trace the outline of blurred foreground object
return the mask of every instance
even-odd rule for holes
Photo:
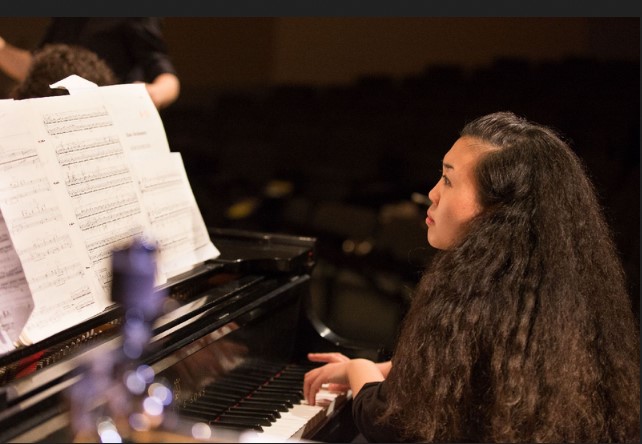
[[[121,347],[110,353],[95,355],[91,361],[80,368],[83,373],[81,381],[70,389],[71,417],[72,430],[76,441],[122,442],[134,431],[144,431],[160,426],[163,420],[163,408],[172,401],[172,392],[161,383],[155,382],[154,370],[149,366],[136,364],[148,346],[152,333],[152,324],[162,312],[162,307],[166,292],[162,290],[155,291],[154,284],[156,269],[156,247],[140,239],[135,239],[129,247],[112,252],[112,300],[121,305],[125,313]]]

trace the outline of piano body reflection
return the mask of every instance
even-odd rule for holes
[[[306,361],[305,353],[315,350],[333,350],[333,345],[318,334],[319,326],[309,320],[305,302],[312,270],[316,262],[314,238],[233,230],[210,229],[211,238],[221,253],[220,257],[174,279],[165,285],[169,307],[155,323],[150,346],[140,362],[153,368],[157,377],[165,380],[172,391],[173,401],[169,407],[176,420],[176,434],[187,424],[208,424],[213,429],[243,434],[262,433],[277,440],[296,439],[332,442],[349,442],[356,434],[350,414],[350,393],[320,392],[318,406],[308,406],[302,399],[302,376],[311,364]],[[123,310],[116,305],[97,316],[37,343],[0,356],[0,442],[71,442],[69,389],[82,379],[81,364],[101,354],[110,353],[120,345]]]

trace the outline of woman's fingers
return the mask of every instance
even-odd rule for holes
[[[324,362],[328,363],[337,362],[345,362],[350,359],[343,354],[335,352],[330,353],[308,353],[308,359],[313,362]]]
[[[304,397],[309,405],[315,405],[315,401],[316,395],[320,389],[323,383],[322,368],[318,368],[310,371],[305,374],[304,379]]]
[[[328,391],[335,392],[346,392],[350,389],[350,385],[348,384],[335,383],[331,383],[327,386]]]
[[[346,364],[351,361],[345,356],[338,354],[323,354],[324,356],[316,357],[325,362],[326,359],[337,360],[340,362],[330,362],[320,367],[308,371],[304,376],[304,397],[310,405],[314,405],[316,396],[323,384],[328,383],[336,390],[344,391],[350,388],[347,378],[346,371]]]

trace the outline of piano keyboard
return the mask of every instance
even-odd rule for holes
[[[305,373],[315,365],[288,364],[284,366],[261,362],[253,362],[244,364],[223,378],[203,388],[198,398],[179,407],[177,412],[188,420],[204,422],[215,428],[228,428],[243,431],[244,440],[272,442],[290,439],[307,439],[324,424],[327,418],[351,396],[350,392],[331,392],[325,387],[317,394],[315,406],[311,406],[303,398],[303,378]]]

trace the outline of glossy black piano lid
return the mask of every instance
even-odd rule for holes
[[[124,314],[118,305],[114,304],[97,315],[90,318],[80,323],[33,344],[21,347],[9,353],[0,356],[0,369],[15,362],[33,355],[33,354],[47,350],[60,344],[82,335],[86,332],[117,320]],[[185,291],[182,287],[190,287],[190,291],[194,293],[194,287],[199,280],[204,280],[215,271],[223,268],[224,264],[213,262],[209,262],[200,265],[189,271],[181,275],[171,279],[165,284],[159,286],[159,290],[166,289],[174,296]],[[0,384],[2,379],[0,376]]]
[[[251,232],[240,230],[209,228],[210,238],[222,254],[216,260],[237,271],[264,272],[310,273],[316,262],[315,238],[272,233]]]
[[[158,289],[168,291],[171,297],[182,302],[190,300],[210,286],[209,276],[216,272],[269,274],[270,273],[311,273],[316,260],[314,246],[317,239],[306,237],[228,229],[209,228],[211,239],[222,254],[216,259],[205,263],[169,280]],[[88,331],[119,319],[123,313],[119,306],[113,305],[94,317],[34,344],[21,347],[9,353],[0,356],[0,369],[47,350],[67,341],[71,341]],[[4,381],[0,373],[0,385]]]

